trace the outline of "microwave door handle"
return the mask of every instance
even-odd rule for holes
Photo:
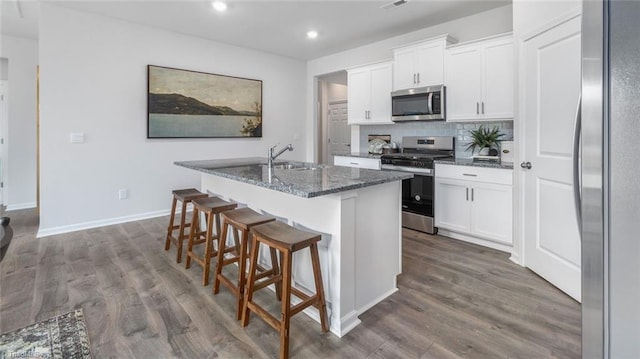
[[[428,114],[433,114],[433,107],[432,103],[433,99],[433,94],[434,93],[430,92],[428,94],[427,104],[428,108]]]

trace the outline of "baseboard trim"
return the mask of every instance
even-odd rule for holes
[[[100,227],[117,224],[159,217],[169,215],[171,211],[168,209],[149,212],[126,216],[94,221],[85,222],[71,225],[48,228],[39,228],[36,238],[40,238],[60,234]]]
[[[6,208],[6,212],[12,211],[19,210],[36,208],[37,204],[36,202],[29,202],[25,203],[13,204],[8,204]]]
[[[507,244],[500,243],[489,240],[484,239],[463,234],[439,228],[438,234],[444,236],[451,238],[456,239],[475,244],[487,247],[512,254],[512,246]]]

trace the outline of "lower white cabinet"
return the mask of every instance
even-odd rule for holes
[[[500,169],[436,164],[435,173],[435,224],[444,234],[453,233],[452,237],[457,238],[503,250],[508,250],[512,245],[512,169]]]
[[[350,156],[334,156],[334,165],[339,166],[345,166],[350,167],[370,169],[379,170],[381,169],[381,162],[379,158],[369,158]]]

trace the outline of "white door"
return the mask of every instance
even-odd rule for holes
[[[391,103],[392,81],[392,64],[384,64],[371,70],[371,87],[370,92],[371,94],[369,119],[373,122],[382,123],[387,123],[391,124]]]
[[[394,76],[393,80],[394,84],[394,89],[397,90],[412,88],[416,86],[416,68],[417,64],[416,51],[412,47],[412,49],[396,51],[394,55]]]
[[[418,60],[417,63],[417,73],[418,75],[417,82],[418,87],[437,85],[442,85],[444,81],[443,77],[444,71],[443,44],[439,42],[434,44],[422,46],[417,51]]]
[[[559,23],[555,23],[544,30],[525,39],[521,53],[521,77],[524,94],[522,101],[525,133],[522,161],[531,163],[531,169],[523,169],[524,197],[524,214],[522,223],[524,230],[524,261],[526,266],[577,300],[581,301],[581,250],[579,233],[573,199],[572,160],[572,141],[577,105],[581,88],[581,16],[575,16]]]
[[[484,50],[484,82],[483,101],[481,111],[485,118],[492,119],[513,118],[514,106],[514,87],[515,79],[514,56],[514,47],[511,39],[507,39],[492,45],[487,45]]]
[[[435,178],[435,226],[466,233],[470,233],[470,218],[471,214],[470,209],[470,189],[467,182],[453,179]]]
[[[351,128],[347,122],[348,116],[347,101],[341,101],[328,104],[328,131],[329,135],[327,141],[327,147],[329,152],[326,158],[328,159],[327,164],[334,164],[334,154],[338,153],[347,154],[351,152],[350,148]]]
[[[447,98],[447,120],[473,120],[479,117],[480,104],[482,95],[482,52],[474,48],[463,48],[448,51],[446,64]]]
[[[348,99],[349,123],[359,124],[367,121],[366,117],[367,111],[369,111],[371,96],[371,73],[368,69],[349,71],[348,76]]]

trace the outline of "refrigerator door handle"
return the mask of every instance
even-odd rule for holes
[[[576,117],[574,126],[573,143],[573,154],[572,158],[573,164],[573,185],[574,203],[578,225],[579,229],[582,223],[581,212],[581,199],[580,156],[581,125],[581,102],[582,94],[579,97],[576,113]]]

